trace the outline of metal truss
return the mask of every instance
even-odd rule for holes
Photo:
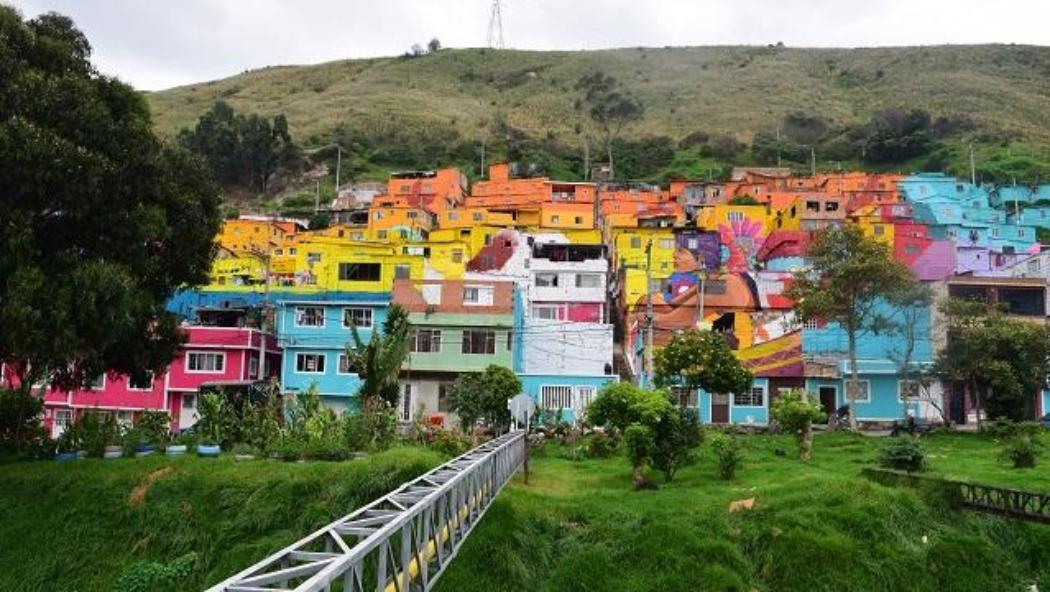
[[[526,442],[524,431],[514,431],[486,443],[413,480],[403,484],[399,488],[283,549],[211,588],[207,592],[342,591],[410,592],[430,590],[454,557],[465,539],[484,514],[493,499],[524,462]]]

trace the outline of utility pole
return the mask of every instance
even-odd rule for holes
[[[484,178],[485,174],[485,168],[486,148],[486,144],[485,140],[482,140],[481,144],[480,165],[479,176]]]
[[[704,319],[706,270],[706,264],[701,255],[701,259],[696,271],[698,293],[696,304],[696,316],[695,323],[698,328],[702,328],[701,325]]]
[[[969,146],[969,157],[971,173],[971,184],[976,186],[976,182],[975,161],[973,144],[971,143]]]
[[[340,179],[341,167],[341,146],[337,144],[337,165],[335,183],[335,197],[338,198],[339,196]]]
[[[776,139],[777,161],[777,166],[778,168],[782,166],[781,155],[781,136],[779,123],[776,128]]]
[[[652,385],[652,375],[654,371],[654,361],[653,357],[654,339],[654,319],[652,285],[652,239],[648,239],[645,251],[646,255],[646,280],[647,284],[646,289],[647,294],[646,317],[646,346],[645,359],[647,387]]]
[[[316,178],[315,201],[315,213],[320,212],[320,180]]]
[[[816,173],[816,165],[815,146],[811,145],[810,147],[811,151],[811,175],[815,177]]]
[[[271,258],[269,252],[263,252],[261,256],[265,265],[264,280],[264,288],[260,322],[259,361],[257,379],[261,381],[264,380],[265,374],[268,315],[268,301],[270,286]]]

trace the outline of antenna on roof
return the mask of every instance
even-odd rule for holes
[[[493,0],[488,30],[488,47],[494,49],[505,49],[502,20],[501,0]]]

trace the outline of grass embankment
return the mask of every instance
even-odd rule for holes
[[[155,457],[106,461],[84,460],[71,463],[35,463],[0,464],[0,590],[112,591],[119,578],[142,570],[151,560],[169,565],[190,553],[197,553],[187,576],[172,590],[199,590],[228,576],[441,462],[438,454],[415,448],[398,448],[361,460],[343,463],[283,463],[265,460],[237,462],[230,458],[211,459]]]
[[[981,590],[1020,590],[1037,581],[1041,589],[1050,586],[1050,528],[948,509],[925,499],[913,489],[884,487],[858,476],[861,468],[874,464],[882,439],[830,433],[817,437],[814,462],[806,464],[792,458],[793,444],[787,437],[744,437],[748,459],[733,482],[718,481],[711,449],[702,448],[699,464],[685,469],[658,491],[632,492],[626,459],[571,461],[559,457],[556,445],[537,458],[528,486],[519,477],[497,500],[440,583],[441,591],[548,590],[776,590]],[[997,457],[999,447],[987,439],[964,435],[944,435],[926,439],[931,473],[1034,490],[1050,490],[1050,469],[1012,470]],[[729,515],[728,502],[754,497],[755,509]],[[788,458],[775,456],[776,447],[788,450]]]

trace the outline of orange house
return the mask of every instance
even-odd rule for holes
[[[595,229],[593,204],[576,203],[544,202],[540,208],[540,227],[554,229]]]
[[[374,239],[381,241],[398,237],[411,240],[424,240],[428,237],[431,230],[435,228],[435,215],[424,209],[411,205],[412,200],[387,196],[381,197],[377,196],[369,210],[369,230]]]
[[[453,208],[462,204],[467,191],[467,179],[458,169],[448,168],[435,171],[413,171],[392,173],[387,183],[386,197],[404,200],[409,206],[436,214]]]
[[[258,216],[244,216],[235,219],[226,220],[216,238],[216,242],[222,247],[234,253],[269,253],[274,247],[282,247],[296,242],[298,232],[303,229],[300,223],[288,220],[279,220]]]

